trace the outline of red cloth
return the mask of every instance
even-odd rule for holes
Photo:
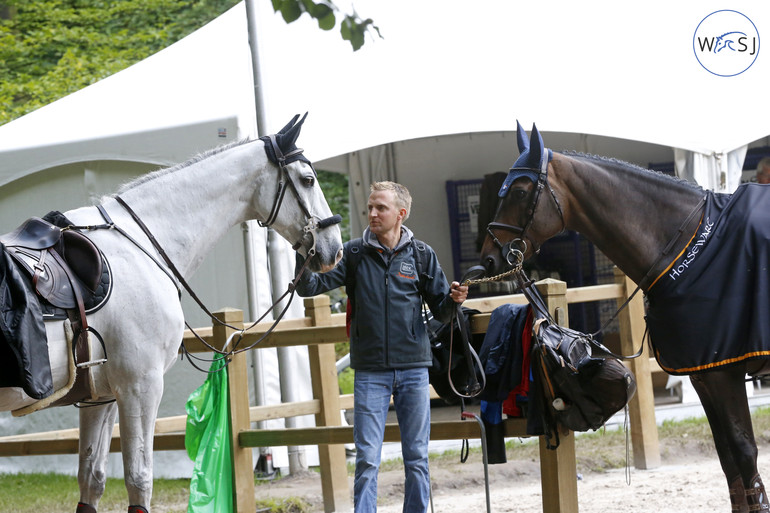
[[[530,370],[533,316],[531,307],[528,311],[521,339],[522,361],[522,365],[521,382],[511,391],[506,399],[503,403],[503,413],[511,417],[523,417],[522,409],[517,405],[517,396],[528,396],[530,381]]]

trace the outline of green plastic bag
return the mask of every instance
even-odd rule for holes
[[[232,469],[231,434],[229,411],[229,394],[227,368],[219,370],[224,364],[224,360],[217,360],[212,363],[208,376],[202,385],[190,395],[186,404],[187,420],[185,438],[185,445],[188,455],[195,462],[190,483],[188,513],[228,513],[233,511],[233,484]]]

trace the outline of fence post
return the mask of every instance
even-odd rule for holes
[[[230,403],[231,440],[233,464],[233,506],[236,513],[253,513],[255,506],[255,492],[253,466],[252,449],[241,447],[239,441],[239,432],[251,429],[250,421],[246,351],[233,355],[228,365],[228,384]],[[213,335],[214,347],[223,348],[229,336],[237,329],[243,329],[243,311],[230,308],[226,308],[213,312],[216,318],[232,327],[223,326],[215,322],[213,326]]]
[[[340,394],[336,367],[335,349],[333,344],[309,344],[308,348],[313,394],[314,398],[320,400],[320,412],[315,416],[316,426],[341,426],[339,395]],[[351,510],[351,505],[344,445],[319,444],[318,447],[324,510],[327,513]],[[304,298],[306,316],[310,318],[313,326],[331,325],[330,298],[324,294],[310,298]]]
[[[634,464],[637,469],[652,469],[661,465],[658,434],[655,413],[654,395],[649,360],[649,349],[645,343],[641,355],[637,358],[627,361],[628,365],[636,380],[637,390],[629,405],[629,412]],[[621,353],[627,355],[635,354],[644,341],[645,326],[643,297],[638,293],[618,315],[620,333]],[[622,298],[617,299],[619,307],[637,287],[621,270],[614,268],[615,283],[621,285],[624,291]]]
[[[575,446],[575,437],[571,431],[559,426],[560,443],[557,449],[553,450],[547,448],[547,441],[545,436],[541,436],[539,442],[540,449],[541,483],[543,511],[551,513],[578,513],[578,505]],[[549,278],[535,283],[536,287],[543,297],[549,310],[557,323],[566,327],[568,326],[566,293],[567,288],[565,282],[554,280]]]

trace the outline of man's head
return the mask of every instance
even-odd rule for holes
[[[408,218],[411,207],[411,196],[407,188],[400,184],[388,181],[371,183],[368,204],[369,229],[376,235],[396,234],[400,232],[401,224]]]
[[[757,166],[756,177],[758,183],[762,184],[766,184],[770,183],[770,157],[766,157],[761,159]]]

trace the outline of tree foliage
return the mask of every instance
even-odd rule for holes
[[[274,10],[280,13],[287,23],[291,23],[297,20],[302,14],[306,13],[317,21],[319,26],[323,30],[332,30],[336,25],[336,13],[339,13],[339,9],[333,2],[306,0],[272,0]],[[340,31],[342,39],[350,42],[355,52],[365,44],[365,35],[371,31],[381,37],[378,27],[373,24],[373,20],[369,18],[364,19],[354,11],[350,13],[343,13],[340,25]]]
[[[126,68],[176,42],[234,6],[240,0],[0,0],[0,125],[8,122]],[[336,173],[319,172],[319,179],[333,211],[343,216],[343,237],[349,240],[349,219],[347,177]],[[279,5],[284,19],[293,8],[296,15],[288,15],[291,22],[305,12],[318,18],[321,28],[333,27],[334,15],[328,16],[336,8],[315,4],[308,0],[274,0],[274,4],[299,4],[303,6]],[[371,23],[353,20],[354,32]]]
[[[7,122],[119,71],[151,55],[184,37],[236,4],[239,0],[143,0],[121,1],[99,0],[3,0],[10,18],[0,20],[0,125]]]
[[[32,111],[130,66],[177,41],[234,6],[240,0],[0,0],[0,125]],[[380,32],[370,19],[363,19],[356,13],[341,13],[333,2],[306,0],[272,0],[274,9],[290,24],[305,13],[317,20],[320,29],[329,30],[335,28],[337,17],[341,15],[340,30],[342,38],[350,42],[355,51],[362,46],[367,32]]]
[[[351,239],[350,228],[350,219],[349,196],[348,176],[339,173],[320,170],[318,172],[318,180],[333,214],[340,214],[342,218],[341,226],[343,242]]]

